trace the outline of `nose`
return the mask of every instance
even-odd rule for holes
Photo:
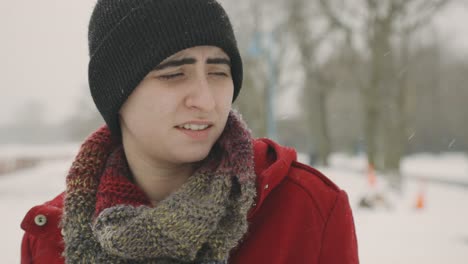
[[[208,112],[214,109],[216,104],[212,88],[205,74],[198,74],[190,90],[190,94],[186,97],[186,103],[187,107],[192,108],[196,108],[202,111]]]

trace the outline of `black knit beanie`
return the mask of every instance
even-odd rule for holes
[[[98,109],[114,136],[121,137],[118,113],[122,105],[144,77],[156,66],[166,58],[180,51],[191,47],[205,45],[216,46],[224,50],[231,60],[231,70],[234,86],[234,101],[239,93],[242,82],[242,63],[232,26],[226,13],[220,4],[214,0],[98,0],[94,9],[90,20],[88,37],[90,58],[88,72],[90,90],[94,101]]]

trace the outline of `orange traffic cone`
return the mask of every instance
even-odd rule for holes
[[[422,192],[420,192],[417,197],[416,204],[416,209],[420,210],[424,209],[425,205],[425,200],[424,193]]]
[[[421,210],[425,208],[426,199],[424,189],[424,182],[421,181],[420,184],[420,190],[417,196],[416,203],[415,207],[417,208],[415,209]]]
[[[376,177],[374,167],[372,164],[369,164],[368,167],[368,182],[371,188],[374,188],[376,184]]]

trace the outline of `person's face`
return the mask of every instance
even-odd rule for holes
[[[180,51],[166,59],[148,73],[131,94],[120,110],[120,120],[124,144],[129,145],[134,149],[155,161],[173,165],[196,162],[205,158],[224,129],[232,103],[234,90],[230,67],[229,58],[221,49],[213,46],[199,46]]]

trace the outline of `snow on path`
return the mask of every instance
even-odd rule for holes
[[[407,176],[420,176],[430,178],[434,178],[442,180],[450,180],[468,183],[468,157],[462,153],[444,153],[436,155],[427,153],[418,153],[404,158],[401,162],[401,169],[403,174]],[[365,171],[367,162],[365,155],[352,156],[342,153],[334,153],[330,159],[330,167],[346,169],[349,171]],[[305,160],[306,160],[306,157],[301,157]]]

